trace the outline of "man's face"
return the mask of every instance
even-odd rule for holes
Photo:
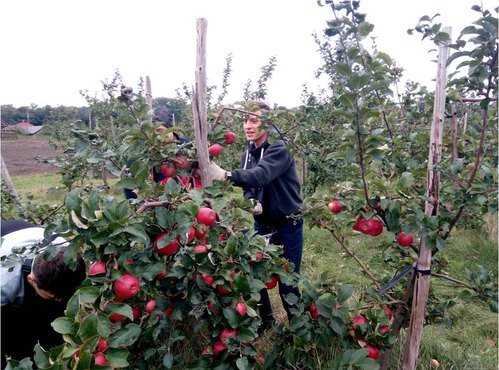
[[[36,292],[41,298],[45,299],[58,301],[62,301],[62,298],[59,297],[55,294],[46,290],[40,288],[38,284],[37,283],[35,275],[31,272],[27,277],[28,282],[33,286]]]
[[[258,144],[264,139],[266,134],[265,127],[261,127],[262,123],[261,119],[262,111],[258,110],[254,112],[256,115],[250,114],[245,121],[243,126],[247,141],[252,141]]]
[[[163,139],[166,142],[173,142],[175,139],[174,135],[172,132],[168,132],[170,133],[164,134],[165,135]],[[154,130],[155,134],[158,135],[162,134],[163,132],[164,131],[168,129],[166,127],[162,125],[158,125]]]

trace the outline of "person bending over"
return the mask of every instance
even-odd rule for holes
[[[17,265],[10,270],[5,266],[0,267],[1,277],[1,358],[2,370],[6,365],[6,356],[18,360],[28,357],[33,357],[35,344],[39,343],[46,350],[63,343],[62,336],[53,329],[51,324],[56,318],[64,316],[64,311],[69,300],[86,277],[86,267],[82,257],[78,255],[74,270],[66,264],[63,257],[67,241],[60,237],[54,237],[48,240],[44,239],[44,228],[29,223],[21,220],[2,220],[0,224],[1,242],[0,253],[2,257],[10,255],[23,247],[27,249],[35,245],[43,248],[50,244],[60,248],[55,256],[49,260],[44,258],[43,252],[39,254],[32,260],[26,259],[22,265]]]

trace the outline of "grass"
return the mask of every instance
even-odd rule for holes
[[[430,361],[435,358],[440,364],[439,369],[458,370],[487,370],[498,369],[498,315],[491,312],[485,303],[476,301],[460,302],[448,310],[445,317],[439,324],[432,324],[424,327],[417,370],[430,369]],[[311,230],[305,225],[304,234],[304,249],[301,273],[312,282],[319,280],[328,286],[346,283],[354,284],[357,296],[368,287],[374,287],[372,282],[361,270],[357,263],[342,249],[337,241],[327,231],[315,228]],[[477,265],[484,265],[493,273],[496,280],[498,275],[497,218],[487,219],[486,227],[482,230],[457,230],[442,253],[448,262],[445,268],[446,272],[462,281],[466,281],[465,269],[476,270]],[[393,241],[394,235],[385,231],[382,235],[375,239],[362,235],[349,238],[349,248],[374,272],[383,270],[385,251],[384,247]],[[39,202],[62,201],[65,191],[47,191],[48,188],[61,186],[57,173],[32,176],[19,176],[11,178],[19,194],[32,193]],[[431,288],[446,298],[452,298],[458,295],[460,290],[455,288],[450,282],[433,278]],[[400,369],[404,350],[405,332],[402,331],[393,352],[390,370]],[[270,292],[276,320],[281,324],[286,325],[287,319],[276,288]],[[273,335],[270,331],[258,339],[257,348],[263,356],[272,350]]]

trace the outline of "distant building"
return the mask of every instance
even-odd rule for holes
[[[28,122],[21,122],[15,125],[18,132],[28,135],[33,135],[35,134],[43,128],[43,126],[37,126],[33,125]]]

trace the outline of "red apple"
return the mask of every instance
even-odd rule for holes
[[[106,351],[108,348],[108,343],[106,338],[100,338],[97,344],[97,346],[98,350],[102,353]]]
[[[140,317],[141,313],[141,309],[137,307],[133,307],[132,310],[133,321],[137,320]]]
[[[356,326],[364,324],[367,322],[364,316],[360,315],[355,315],[351,320],[352,323],[354,327],[358,327]]]
[[[139,279],[134,276],[129,274],[124,274],[121,278],[114,281],[114,292],[117,299],[122,300],[130,298],[134,296],[139,292],[140,288],[140,283]]]
[[[412,233],[406,233],[402,231],[402,232],[399,233],[396,238],[397,243],[401,246],[408,246],[412,245],[413,241],[414,238]]]
[[[220,339],[225,342],[228,338],[233,337],[237,337],[238,333],[239,332],[235,329],[230,329],[224,328],[221,333],[220,335]]]
[[[161,272],[156,275],[156,279],[159,281],[161,281],[165,279],[168,274],[168,272],[164,271],[162,272]]]
[[[315,304],[313,303],[309,305],[309,311],[311,318],[315,320],[319,314],[319,311],[317,309]]]
[[[224,134],[225,143],[228,144],[233,144],[236,140],[236,134],[234,132],[228,131]]]
[[[380,335],[381,333],[382,335],[390,331],[389,327],[385,325],[381,326],[379,328]]]
[[[270,281],[265,283],[267,289],[271,289],[275,288],[278,283],[279,279],[280,280],[278,275],[277,274],[273,274]]]
[[[219,340],[215,342],[213,346],[213,351],[214,355],[217,355],[226,349],[227,349],[227,346],[225,342],[221,340]]]
[[[104,262],[100,261],[95,261],[90,267],[88,271],[88,275],[91,276],[101,274],[105,274],[106,272],[106,265]]]
[[[202,228],[201,232],[196,226],[194,229],[194,236],[199,240],[203,239],[206,236],[208,229],[207,225],[203,224],[202,223]]]
[[[161,165],[160,170],[160,171],[163,176],[170,177],[174,176],[176,170],[175,166],[168,162],[165,162]]]
[[[215,280],[212,275],[204,273],[202,273],[202,279],[204,283],[210,286],[214,286],[213,285],[215,281]]]
[[[328,208],[331,212],[336,214],[341,212],[342,211],[342,207],[340,201],[336,200],[333,200],[327,204]]]
[[[218,296],[222,296],[228,294],[230,291],[221,285],[217,285],[216,288],[216,293]]]
[[[219,156],[222,152],[222,147],[220,144],[216,143],[212,145],[208,148],[209,155],[214,157]]]
[[[186,157],[182,155],[177,155],[176,158],[175,162],[175,166],[178,168],[182,168],[189,169],[190,167],[189,161],[188,161],[187,157]]]
[[[154,300],[150,300],[146,305],[145,311],[149,314],[151,314],[156,304],[155,300],[153,299]]]
[[[236,311],[242,316],[244,316],[246,313],[246,307],[245,303],[241,302],[238,302],[235,307]]]
[[[380,350],[376,347],[369,344],[367,344],[363,347],[366,348],[369,350],[369,354],[366,356],[376,360],[379,358],[380,354]]]
[[[197,218],[196,218],[198,223],[208,226],[214,223],[216,219],[216,214],[214,210],[210,208],[206,207],[201,207],[203,208],[200,208],[197,214]]]
[[[205,245],[199,244],[201,245],[196,245],[194,248],[194,252],[195,254],[202,253],[206,253],[208,250],[206,245]]]
[[[126,316],[116,313],[114,314],[113,314],[109,317],[110,321],[115,322],[117,322],[123,320],[125,317]]]
[[[370,230],[366,233],[373,236],[378,236],[382,233],[383,229],[383,225],[382,224],[379,220],[371,218],[372,219],[367,220],[367,222],[366,223],[369,229]]]
[[[356,221],[352,228],[357,231],[363,232],[363,233],[367,231],[368,229],[366,223],[367,220],[362,216],[358,216],[360,217],[357,217]]]
[[[393,314],[390,308],[389,307],[385,307],[384,310],[385,313],[389,320],[391,320],[393,318]]]
[[[169,233],[163,232],[157,237],[156,238],[153,243],[154,248],[158,254],[163,255],[172,255],[176,253],[177,252],[179,248],[179,244],[177,240],[173,241],[166,245],[161,247],[158,246],[158,242],[162,239],[166,237]]]
[[[168,307],[164,312],[165,315],[169,317],[171,317],[171,316],[173,312],[173,307]]]
[[[94,356],[94,361],[95,365],[104,366],[105,366],[107,362],[105,356],[101,353],[96,353]]]

